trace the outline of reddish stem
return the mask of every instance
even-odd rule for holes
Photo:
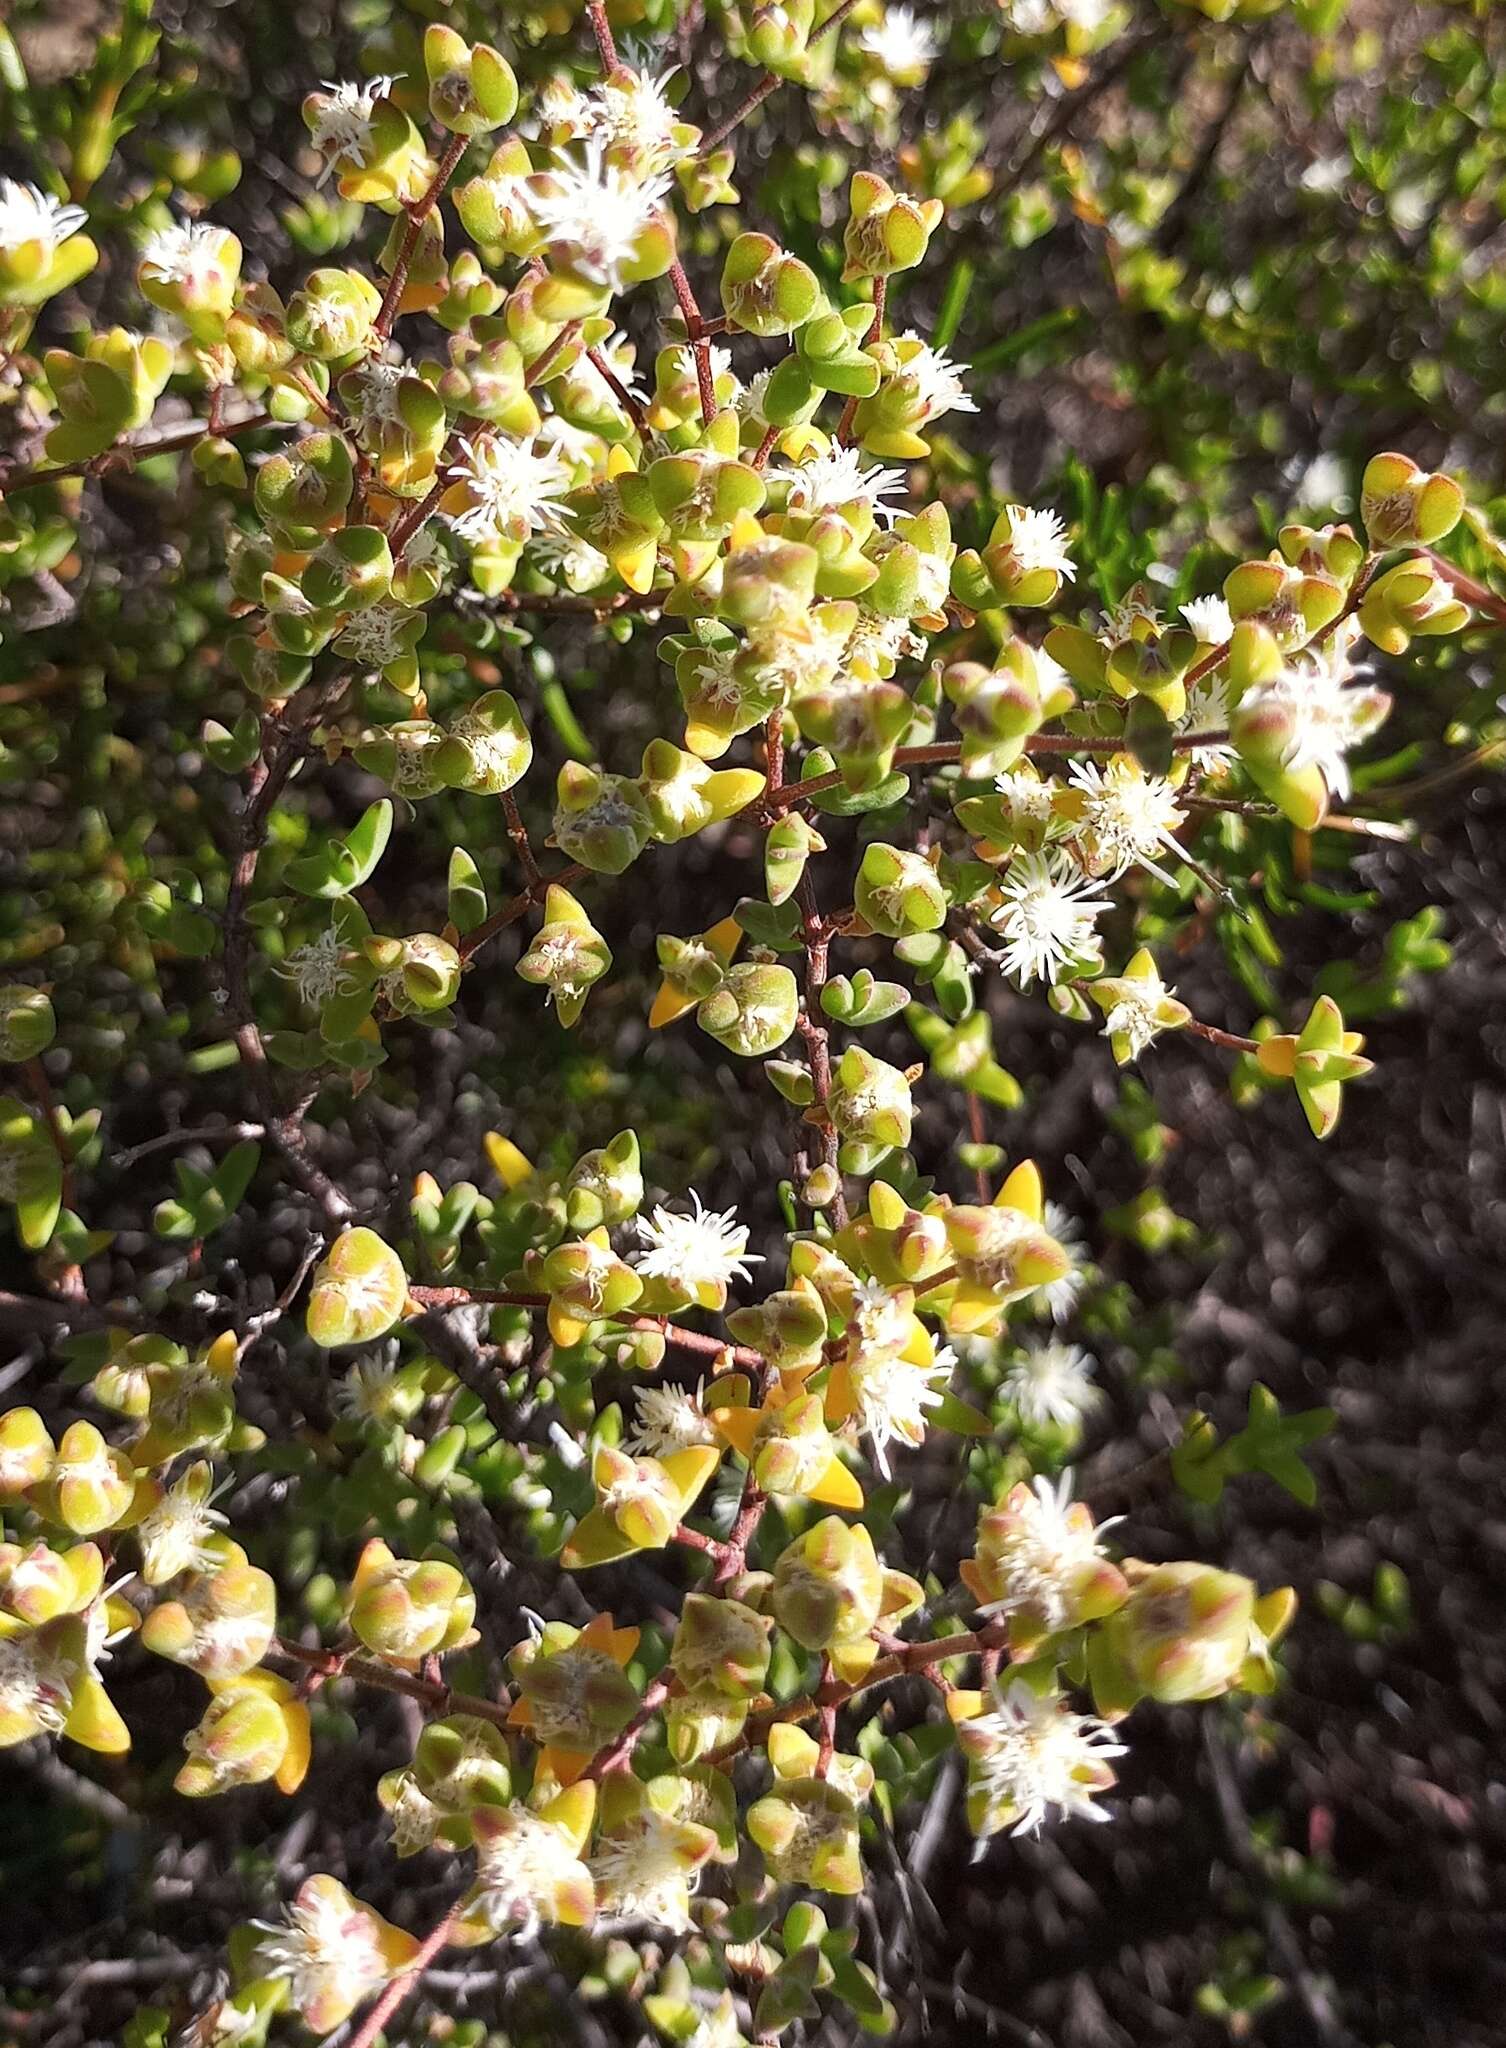
[[[416,1987],[424,1971],[449,1940],[460,1911],[458,1899],[424,1939],[408,1967],[391,1981],[371,2009],[349,2044],[349,2048],[369,2048],[389,2020]]]

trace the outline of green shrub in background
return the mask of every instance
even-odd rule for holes
[[[239,139],[138,7],[71,80],[36,85],[1,30],[7,103],[38,180],[0,185],[0,320],[10,452],[0,464],[0,748],[7,784],[65,789],[77,831],[36,854],[0,913],[0,1186],[25,1280],[7,1308],[53,1328],[62,1387],[0,1417],[0,1739],[127,1749],[115,1674],[154,1654],[204,1681],[175,1785],[188,1798],[300,1793],[327,1693],[401,1692],[426,1716],[410,1761],[373,1783],[392,1858],[433,1855],[447,1903],[414,1934],[317,1874],[272,1919],[227,1930],[228,1987],[192,2014],[142,2013],[133,2039],[260,2042],[283,2011],[368,2048],[442,1949],[629,1922],[651,1943],[635,1961],[561,1934],[578,1973],[615,1967],[667,2041],[769,2040],[836,2006],[879,2035],[897,2022],[857,1934],[808,1895],[861,1892],[871,1825],[960,1751],[973,1836],[1109,1817],[1136,1710],[1272,1689],[1294,1597],[1203,1561],[1125,1557],[1070,1472],[1099,1393],[1088,1354],[1053,1331],[1091,1278],[1056,1178],[987,1139],[1022,1091],[991,1049],[1001,993],[1099,1033],[1122,1068],[1186,1039],[1220,1062],[1275,1146],[1328,1138],[1368,1062],[1357,1030],[1448,954],[1429,916],[1393,929],[1380,964],[1285,988],[1275,924],[1296,903],[1340,915],[1364,903],[1344,872],[1430,746],[1495,743],[1488,694],[1461,653],[1506,619],[1486,485],[1372,444],[1325,493],[1308,449],[1290,510],[1240,504],[1240,471],[1283,423],[1217,406],[1223,379],[1298,374],[1340,389],[1367,293],[1395,318],[1398,398],[1443,422],[1500,324],[1499,287],[1465,245],[1500,187],[1501,109],[1461,21],[1420,60],[1447,91],[1405,131],[1365,138],[1301,183],[1316,207],[1354,179],[1386,197],[1384,233],[1335,274],[1320,231],[1234,276],[1209,197],[1240,95],[1282,36],[1314,37],[1314,95],[1339,59],[1342,5],[897,7],[593,5],[448,26],[373,10],[370,73],[309,88],[287,150],[313,175],[266,245],[238,229]],[[1054,502],[1025,492],[976,420],[988,374],[1088,347],[1077,308],[957,355],[985,266],[1044,242],[1070,216],[1095,229],[1130,348],[1105,373],[1187,459],[1116,486],[1069,467]],[[756,1243],[727,1160],[613,1049],[625,1007],[731,1082],[779,1150]],[[1310,1504],[1323,1409],[1291,1417],[1260,1387],[1236,1435],[1191,1414],[1164,1463],[1192,1502],[1259,1472]],[[115,1118],[148,1071],[196,1103],[167,1194],[142,1232],[105,1222]],[[905,1461],[940,1437],[980,1497],[974,1554],[922,1579],[903,1570]],[[579,1583],[504,1641],[477,1602],[496,1532]],[[1206,156],[1146,158],[1136,123],[1172,102],[1166,66],[1208,66],[1227,99]],[[1197,1015],[1176,984],[1198,943],[1222,952],[1251,1012],[1238,1032]],[[1037,124],[1002,175],[986,150],[979,74],[1016,81]],[[825,142],[744,161],[772,96],[808,96]],[[722,121],[686,119],[701,41],[752,68]],[[474,1135],[468,1172],[447,1177],[430,1088],[446,1059]],[[1124,129],[1083,150],[1069,117],[1143,70]],[[257,1472],[292,1478],[281,1523],[238,1524],[234,1489]],[[1152,1250],[1183,1226],[1150,1184],[1115,1226]],[[896,1736],[880,1702],[901,1678],[927,1683],[934,1707]],[[467,1027],[474,1001],[533,1047],[510,1068]],[[1373,746],[1398,692],[1426,686],[1399,753]],[[933,1166],[912,1145],[928,1101],[958,1136]],[[658,1202],[685,1152],[728,1180]],[[1150,1164],[1158,1131],[1131,1087],[1119,1113]],[[676,860],[695,929],[657,928]],[[256,1275],[257,1244],[293,1231],[289,1270]],[[99,508],[129,485],[143,526]]]

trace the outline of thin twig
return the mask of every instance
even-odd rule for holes
[[[262,409],[230,422],[195,420],[171,426],[145,428],[126,437],[100,455],[60,464],[38,464],[16,467],[0,466],[0,494],[8,495],[32,487],[71,477],[106,474],[110,468],[131,466],[137,461],[186,449],[213,434],[223,438],[231,438],[263,428],[286,430],[294,423],[277,421]]]
[[[787,80],[772,73],[767,73],[728,117],[704,137],[695,154],[695,160],[703,160],[717,149],[749,115]],[[841,4],[808,37],[808,48],[834,32],[857,4],[857,0],[841,0]]]
[[[468,145],[469,137],[461,133],[450,137],[429,186],[421,198],[408,209],[404,236],[373,329],[374,334],[383,342],[391,335],[409,270],[425,222],[437,203]]]

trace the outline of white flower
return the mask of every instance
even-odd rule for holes
[[[85,1487],[112,1489],[118,1484],[116,1468],[112,1461],[110,1446],[100,1437],[88,1451],[65,1457],[59,1456],[53,1466],[50,1478],[55,1485],[71,1480]]]
[[[294,2004],[301,2009],[327,1997],[347,2008],[361,2001],[392,1974],[380,1948],[375,1917],[360,1908],[343,1886],[327,1881],[306,1884],[286,1911],[286,1924],[280,1927],[253,1921],[268,1937],[258,1945],[258,1962],[267,1976],[287,1979]]]
[[[592,358],[599,357],[613,373],[618,383],[635,399],[645,403],[647,395],[636,381],[636,351],[633,343],[624,335],[614,330],[579,359],[576,373],[596,382],[615,400],[616,394]]]
[[[1188,691],[1184,714],[1175,724],[1178,736],[1195,738],[1203,734],[1225,734],[1224,738],[1187,750],[1191,764],[1205,772],[1214,772],[1235,759],[1236,750],[1227,738],[1230,708],[1228,680],[1225,675],[1214,671]]]
[[[408,1777],[403,1782],[396,1798],[388,1813],[395,1848],[400,1854],[415,1852],[432,1844],[440,1822],[445,1816],[440,1806],[427,1795],[412,1777]]]
[[[583,113],[585,132],[607,145],[630,153],[651,173],[662,172],[686,153],[686,144],[676,141],[673,132],[679,118],[668,98],[666,89],[678,66],[655,77],[621,68],[588,95]]]
[[[1122,600],[1107,611],[1101,636],[1112,643],[1130,639],[1137,624],[1159,629],[1161,622],[1159,613],[1142,585],[1135,585]]]
[[[930,24],[917,18],[912,8],[904,5],[887,6],[881,22],[864,28],[856,39],[857,47],[877,62],[881,69],[895,77],[916,74],[916,83],[934,59],[938,45],[937,34]]]
[[[759,372],[739,391],[735,400],[735,408],[740,418],[756,423],[761,428],[767,428],[769,423],[765,417],[763,408],[773,371],[769,368]]]
[[[343,165],[354,169],[371,143],[375,103],[390,92],[395,80],[384,74],[364,83],[322,81],[323,91],[328,96],[319,107],[311,133],[312,146],[326,159],[320,183]]]
[[[315,939],[296,949],[281,964],[279,971],[292,981],[299,999],[310,1007],[319,1008],[337,995],[349,993],[355,984],[344,964],[345,945],[336,929],[331,925]]]
[[[1066,1321],[1075,1309],[1086,1285],[1087,1242],[1080,1221],[1060,1204],[1048,1199],[1043,1214],[1044,1227],[1068,1258],[1068,1268],[1064,1274],[1038,1291],[1033,1300],[1056,1322]]]
[[[859,1307],[857,1321],[863,1338],[847,1363],[859,1432],[869,1438],[875,1464],[886,1478],[891,1476],[887,1446],[895,1441],[917,1448],[924,1439],[929,1411],[942,1404],[945,1384],[956,1362],[954,1352],[944,1347],[929,1363],[915,1363],[901,1356],[896,1347],[905,1341],[910,1320],[908,1309],[900,1313],[890,1298],[882,1303],[872,1300]]]
[[[780,480],[789,482],[788,503],[791,510],[811,515],[857,502],[869,504],[876,518],[893,518],[893,510],[883,500],[907,493],[907,478],[901,469],[880,467],[864,468],[860,449],[833,445],[825,454],[798,469],[778,473]]]
[[[1112,0],[1054,0],[1055,9],[1063,22],[1089,32],[1097,29],[1109,14]]]
[[[1180,607],[1180,614],[1188,629],[1193,632],[1198,641],[1211,647],[1225,645],[1233,634],[1233,620],[1226,600],[1215,594],[1192,600]]]
[[[335,1387],[333,1397],[336,1410],[343,1416],[355,1421],[387,1422],[393,1418],[390,1403],[397,1376],[397,1360],[394,1352],[386,1351],[359,1360]]]
[[[1060,849],[1042,853],[1016,854],[999,885],[1002,903],[992,912],[990,921],[1004,940],[1002,967],[1023,984],[1038,978],[1054,982],[1067,962],[1092,944],[1095,918],[1112,907],[1108,898],[1092,894],[1094,885]]]
[[[643,233],[655,217],[670,183],[663,173],[639,180],[616,163],[605,163],[599,141],[586,144],[584,163],[562,163],[549,170],[550,189],[533,193],[533,214],[552,251],[563,254],[571,268],[590,281],[621,289],[625,267],[633,260]]]
[[[556,501],[568,487],[569,480],[555,453],[537,454],[529,444],[489,435],[474,441],[463,440],[451,476],[466,486],[472,503],[461,513],[448,515],[455,534],[474,544],[502,541],[523,541],[533,532],[559,529]]]
[[[153,232],[142,247],[139,262],[154,272],[160,281],[195,286],[219,266],[225,239],[223,230],[209,222],[177,223]]]
[[[1179,852],[1172,833],[1186,819],[1171,783],[1165,777],[1145,772],[1131,755],[1115,755],[1104,769],[1093,759],[1074,762],[1069,772],[1069,783],[1084,796],[1083,814],[1076,830],[1091,852],[1091,865],[1096,872],[1113,880],[1138,864],[1167,879],[1151,857],[1155,851],[1168,846]]]
[[[959,370],[945,354],[926,345],[911,331],[899,338],[905,342],[920,343],[915,351],[903,359],[901,375],[910,383],[926,420],[930,421],[950,411],[977,411],[976,403],[967,393]]]
[[[588,429],[579,427],[557,414],[551,413],[543,417],[535,439],[552,453],[573,472],[584,472],[588,479],[603,446],[598,436]]]
[[[909,1340],[913,1315],[912,1302],[872,1277],[859,1280],[854,1290],[852,1324],[866,1346],[900,1349]]]
[[[1029,767],[1019,767],[995,777],[995,788],[1013,826],[1033,828],[1048,838],[1059,838],[1066,829],[1066,823],[1055,811],[1054,802],[1057,786],[1052,779],[1041,776]]]
[[[160,1501],[143,1517],[134,1530],[151,1583],[159,1584],[185,1570],[208,1570],[216,1560],[211,1541],[216,1528],[224,1525],[227,1518],[189,1485],[187,1475],[164,1493]]]
[[[562,73],[554,73],[542,85],[534,99],[534,119],[532,127],[535,132],[547,132],[557,137],[578,138],[586,134],[592,120],[590,98]]]
[[[660,1458],[684,1448],[713,1445],[718,1441],[701,1404],[701,1386],[694,1392],[672,1385],[642,1388],[636,1392],[633,1428],[622,1444],[629,1454]]]
[[[1319,454],[1303,468],[1297,483],[1296,500],[1301,506],[1341,512],[1349,509],[1352,502],[1347,468],[1342,459],[1332,452]]]
[[[391,362],[372,358],[360,364],[342,385],[343,394],[348,384],[356,386],[352,408],[365,422],[390,422],[397,418],[396,400],[399,385],[403,378],[413,374],[404,362]]]
[[[8,1638],[0,1638],[0,1720],[22,1715],[34,1723],[38,1733],[60,1734],[72,1706],[71,1690],[66,1672],[43,1640],[34,1631]]]
[[[433,793],[430,756],[443,744],[445,735],[437,726],[410,721],[410,729],[390,733],[394,748],[390,781],[394,792],[411,798]]]
[[[1000,0],[1005,23],[1014,33],[1025,36],[1044,35],[1055,27],[1057,19],[1051,0]]]
[[[845,668],[871,674],[890,672],[900,658],[924,656],[927,645],[925,635],[916,632],[906,618],[877,613],[860,605],[858,618],[845,649]]]
[[[589,1866],[597,1886],[599,1908],[621,1916],[653,1922],[679,1934],[690,1931],[688,1896],[698,1883],[699,1871],[687,1868],[683,1846],[684,1826],[649,1807],[627,1821],[617,1833],[601,1837]]]
[[[81,229],[89,218],[84,207],[59,201],[36,186],[0,177],[0,250],[13,251],[32,243],[41,243],[49,261],[57,246]]]
[[[1164,1000],[1175,995],[1175,990],[1160,983],[1159,978],[1121,977],[1119,996],[1106,1014],[1102,1035],[1111,1038],[1121,1034],[1126,1042],[1125,1056],[1130,1060],[1136,1059],[1168,1025],[1159,1013]]]
[[[563,1001],[579,994],[592,983],[588,970],[596,963],[578,930],[568,929],[554,936],[537,938],[529,952],[530,963],[540,970],[546,987],[546,1005],[551,1001]]]
[[[376,604],[368,604],[363,612],[354,612],[340,630],[340,653],[348,653],[353,662],[361,662],[365,668],[385,668],[408,652],[403,631],[419,615],[391,598],[379,598]]]
[[[1093,1382],[1096,1360],[1079,1345],[1052,1339],[1044,1341],[1026,1341],[1003,1375],[1002,1387],[1023,1419],[1035,1426],[1076,1424],[1103,1398]]]
[[[684,1291],[693,1293],[701,1287],[724,1288],[732,1278],[750,1278],[750,1265],[764,1262],[762,1256],[746,1252],[749,1230],[736,1224],[735,1209],[715,1213],[704,1208],[696,1191],[690,1193],[695,1212],[687,1217],[656,1206],[650,1219],[637,1218],[637,1231],[646,1249],[634,1255],[631,1262],[642,1277],[665,1279]]]
[[[994,1710],[963,1724],[975,1780],[985,1788],[989,1804],[1007,1809],[1014,1819],[1011,1834],[1037,1833],[1054,1806],[1062,1818],[1076,1817],[1099,1822],[1112,1818],[1093,1801],[1114,1780],[1105,1760],[1128,1753],[1100,1718],[1075,1713],[1057,1694],[1038,1695],[1025,1681],[1017,1680],[997,1694]]]
[[[579,1875],[579,1860],[567,1836],[560,1829],[517,1800],[502,1809],[507,1823],[505,1830],[489,1831],[478,1841],[478,1904],[490,1927],[528,1942],[538,1933],[543,1907],[553,1919],[555,1894]]]
[[[1008,1614],[1025,1607],[1040,1612],[1049,1631],[1063,1626],[1067,1611],[1067,1598],[1073,1579],[1102,1555],[1101,1536],[1118,1518],[1093,1526],[1086,1516],[1069,1516],[1073,1478],[1069,1470],[1055,1484],[1045,1475],[1036,1475],[1031,1492],[1023,1493],[998,1532],[990,1535],[990,1576],[1005,1588],[1000,1596],[979,1609],[984,1614]]]
[[[1351,790],[1346,753],[1366,738],[1377,722],[1378,695],[1370,689],[1350,687],[1353,675],[1348,658],[1357,626],[1350,621],[1350,632],[1337,631],[1321,646],[1304,649],[1275,681],[1247,693],[1245,704],[1280,704],[1293,718],[1293,735],[1283,754],[1283,764],[1293,772],[1316,766],[1332,794],[1343,799]]]
[[[1010,550],[1021,571],[1027,573],[1048,568],[1067,578],[1074,574],[1075,565],[1066,545],[1067,528],[1054,511],[1009,504],[1005,509],[1010,535]]]
[[[175,2037],[175,2048],[235,2048],[252,2035],[260,2036],[265,2029],[265,2018],[255,2005],[240,2007],[225,1997],[206,2014],[201,2014]],[[193,1736],[185,1736],[184,1746],[187,1750]]]

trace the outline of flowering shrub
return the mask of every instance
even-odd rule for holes
[[[1,473],[0,574],[40,585],[87,534],[78,508],[92,482],[171,455],[216,549],[203,664],[239,693],[201,728],[230,854],[175,858],[142,832],[120,895],[121,953],[182,991],[195,1075],[235,1074],[239,1113],[173,1142],[227,1146],[209,1169],[182,1157],[153,1229],[182,1259],[162,1268],[90,1219],[111,1103],[72,1062],[63,931],[11,948],[0,1000],[0,1187],[34,1308],[50,1309],[63,1388],[0,1417],[0,1739],[127,1749],[109,1660],[157,1656],[202,1680],[175,1787],[188,1799],[300,1792],[328,1695],[402,1694],[422,1716],[411,1757],[371,1784],[395,1859],[430,1855],[449,1895],[427,1927],[400,1930],[326,1872],[230,1938],[224,1989],[194,2014],[143,2013],[133,2038],[260,2043],[280,2013],[367,2048],[442,1952],[633,1924],[642,2011],[669,2042],[767,2041],[834,2007],[881,2035],[897,2018],[857,1932],[810,1896],[860,1893],[872,1818],[955,1752],[973,1839],[1110,1818],[1138,1716],[1273,1687],[1294,1597],[1198,1558],[1137,1559],[1076,1484],[1073,1462],[1100,1395],[1088,1350],[1057,1332],[1088,1279],[1059,1175],[987,1139],[1020,1090],[992,1053],[990,989],[1101,1035],[1112,1062],[1206,1056],[1285,1143],[1330,1138],[1369,1062],[1334,993],[1317,989],[1234,1032],[1196,1014],[1170,977],[1214,916],[1243,945],[1263,846],[1304,867],[1390,825],[1360,809],[1365,754],[1415,644],[1461,633],[1499,601],[1438,550],[1473,512],[1458,481],[1376,447],[1350,524],[1287,523],[1210,591],[1169,606],[1149,579],[1083,602],[1090,539],[1056,507],[952,491],[944,436],[976,403],[964,367],[902,310],[907,278],[989,184],[974,160],[946,162],[934,131],[846,181],[828,251],[764,233],[739,123],[775,90],[807,91],[889,147],[948,30],[879,0],[716,10],[727,51],[758,69],[750,98],[714,130],[688,121],[667,37],[626,53],[596,0],[591,33],[501,49],[432,23],[394,74],[310,85],[301,114],[324,196],[385,236],[371,265],[333,240],[285,292],[205,203],[142,227],[132,252],[140,331],[48,320],[126,234],[38,185],[0,186],[0,323],[21,450]],[[789,1133],[780,1236],[739,1221],[732,1184],[656,1199],[671,1176],[623,1075],[624,1128],[587,1150],[557,1129],[528,1157],[504,1113],[474,1149],[475,1179],[351,1175],[332,1127],[384,1132],[429,1115],[422,1044],[461,1045],[469,988],[488,980],[549,1044],[636,996],[620,946],[652,930],[646,1027],[709,1040],[729,1081]],[[1256,1471],[1311,1501],[1302,1449],[1328,1425],[1257,1392],[1237,1435],[1191,1414],[1163,1462],[1192,1502]],[[973,1554],[909,1574],[893,1539],[908,1461],[941,1441],[980,1490]],[[583,721],[547,670],[551,631],[594,625],[596,664],[643,641],[659,660],[649,741],[630,758],[605,691]],[[238,1513],[248,1475],[293,1473],[327,1504],[343,1577],[301,1589],[272,1531]],[[1013,0],[999,33],[1074,78],[1128,26],[1129,8]],[[289,1281],[236,1312],[213,1242],[258,1200],[297,1218]],[[504,1549],[556,1564],[523,1639],[498,1637],[482,1588],[505,1508]],[[701,835],[726,858],[705,869],[700,930],[657,930],[657,878]],[[275,1342],[315,1390],[296,1459],[254,1357]],[[950,1187],[910,1149],[925,1103],[968,1125]],[[902,1758],[879,1718],[901,1680],[917,1702]],[[1211,22],[1268,17],[1274,0],[1198,4]],[[1125,1224],[1146,1242],[1174,1223],[1148,1199]],[[1426,929],[1392,974],[1431,962]],[[121,35],[122,86],[146,58]]]

